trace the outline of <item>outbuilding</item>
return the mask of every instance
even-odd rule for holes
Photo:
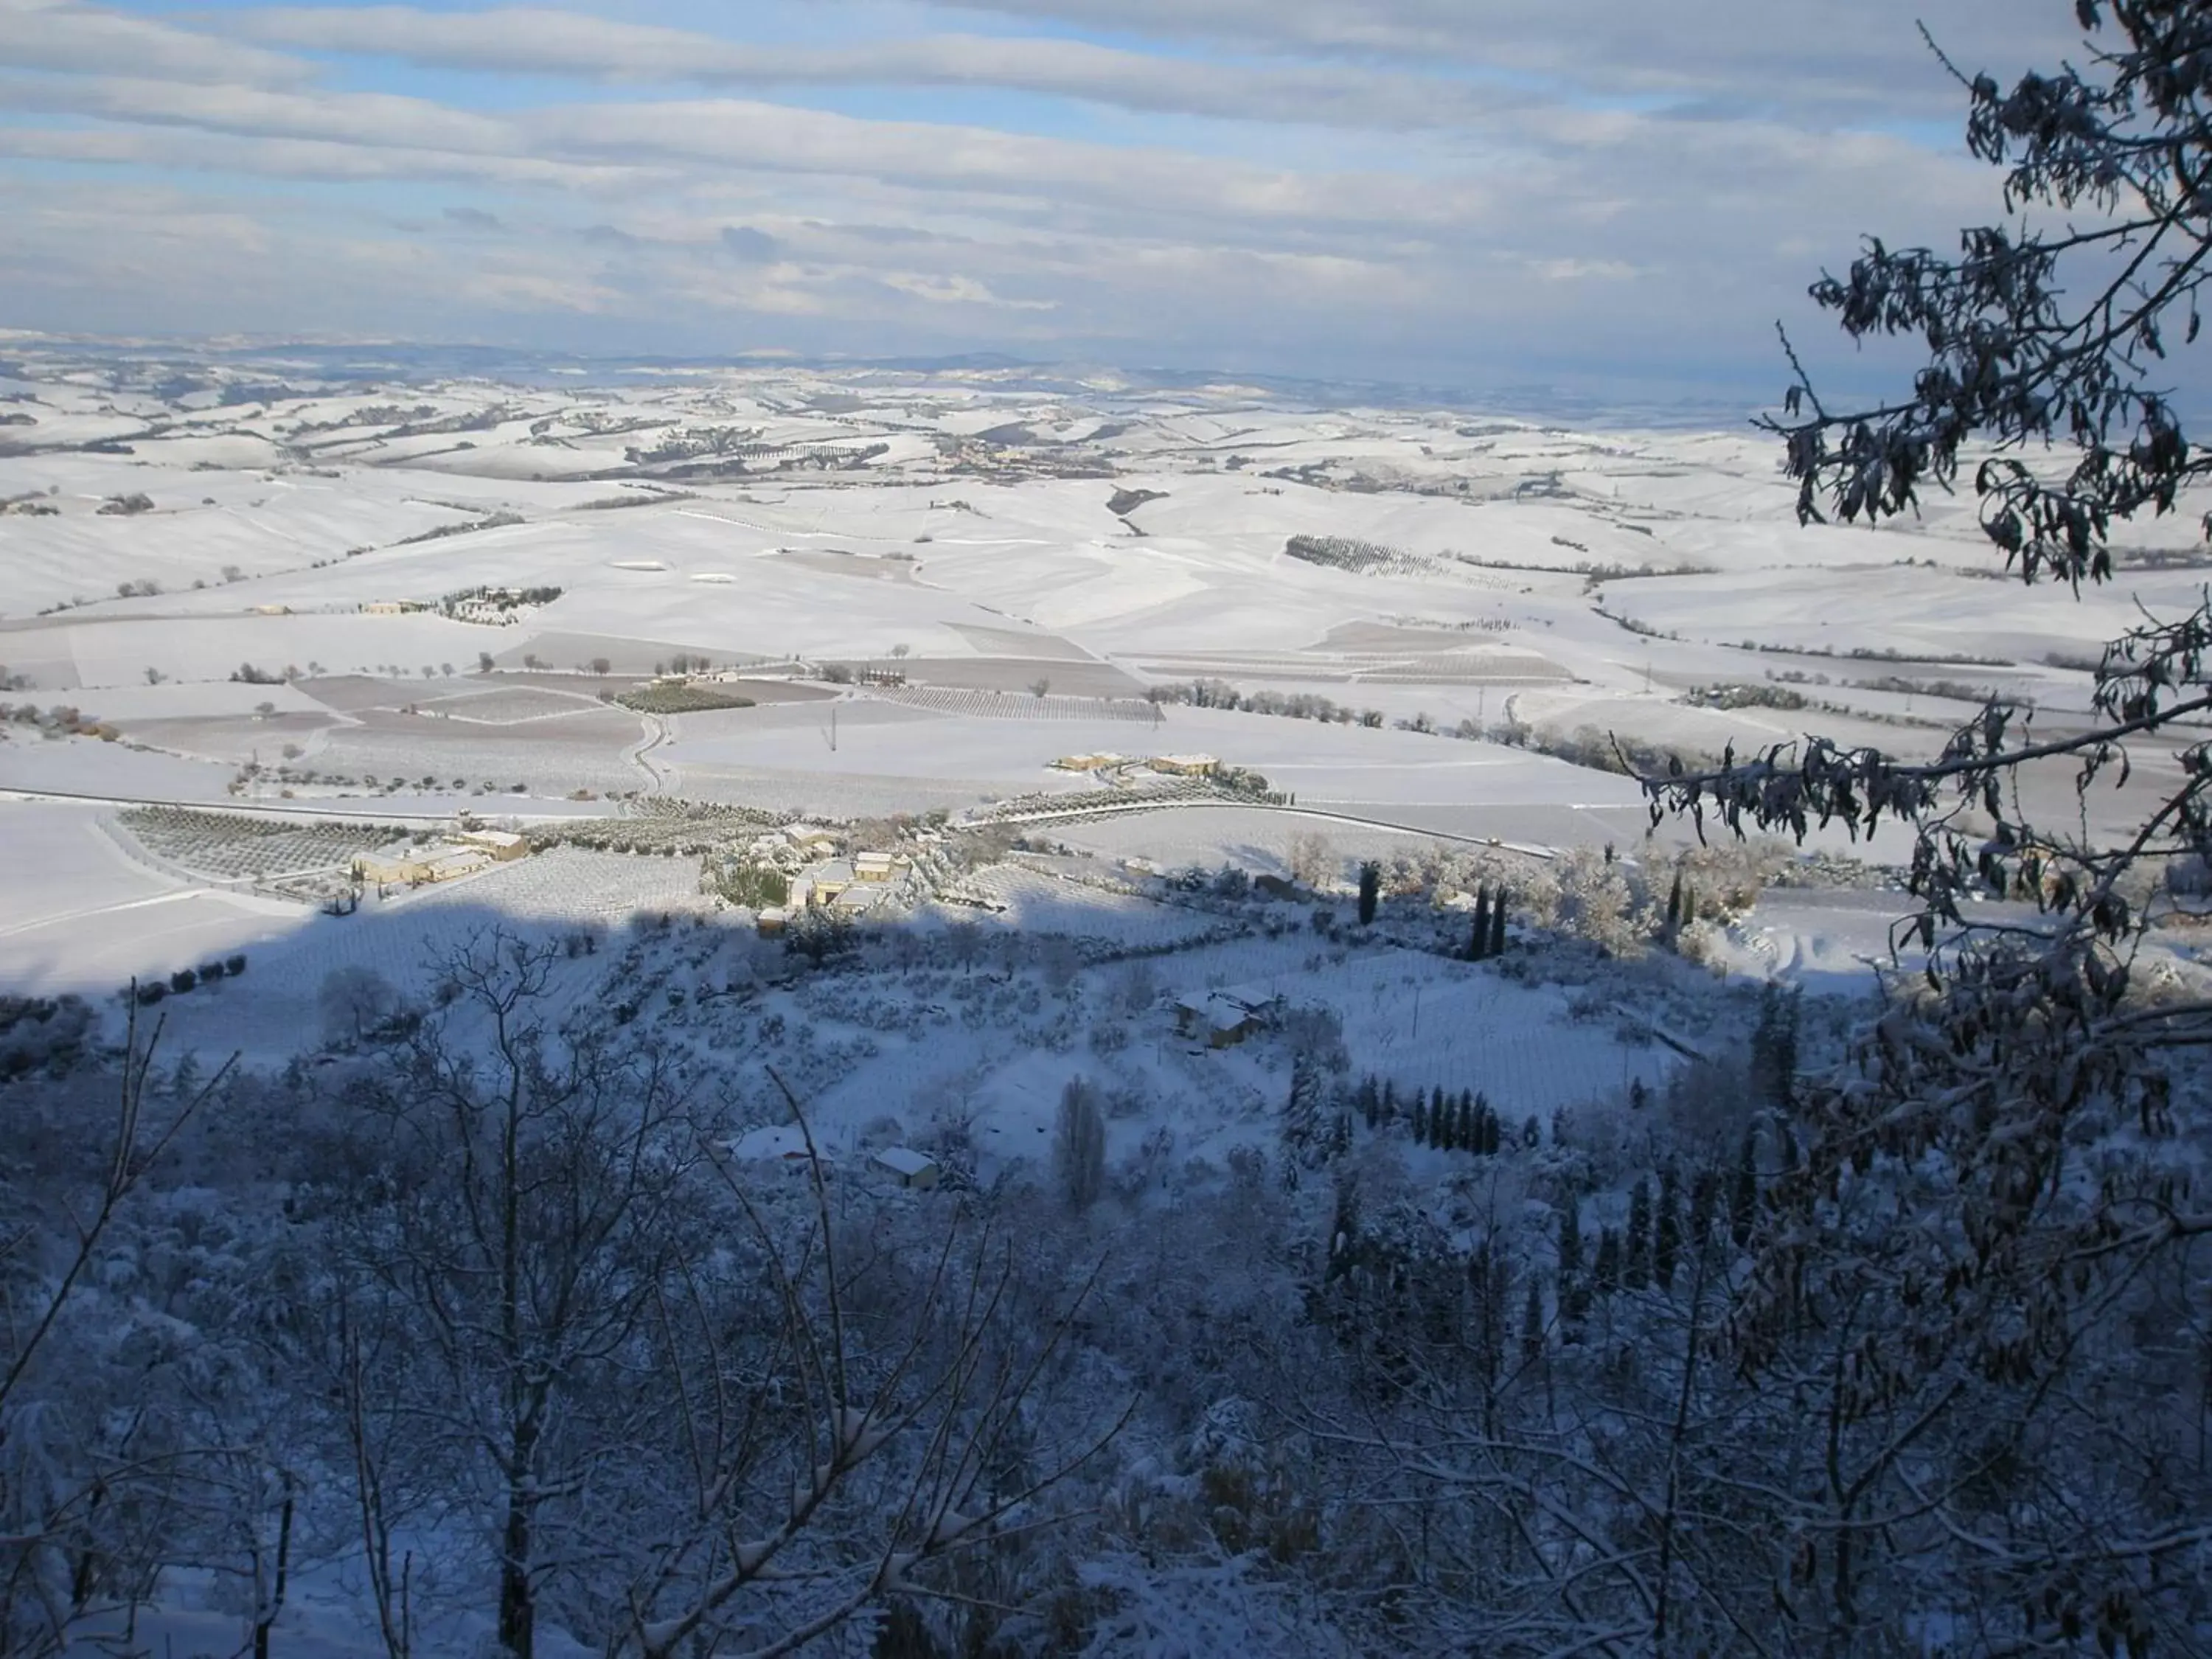
[[[873,1164],[893,1176],[902,1187],[920,1190],[929,1190],[938,1187],[941,1171],[936,1160],[907,1146],[891,1146],[878,1152],[872,1158]]]

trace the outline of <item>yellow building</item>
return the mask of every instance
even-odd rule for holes
[[[494,830],[464,830],[457,838],[460,844],[482,850],[495,862],[509,862],[526,857],[530,850],[527,838],[517,833]]]
[[[1205,776],[1219,771],[1221,763],[1218,757],[1202,754],[1158,756],[1150,761],[1150,767],[1155,772],[1176,775]]]
[[[911,860],[901,855],[878,852],[864,852],[856,855],[852,862],[856,878],[862,883],[888,883],[906,874],[911,868]]]

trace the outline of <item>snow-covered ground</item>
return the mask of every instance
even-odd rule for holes
[[[1786,742],[1808,728],[1907,750],[1934,750],[1983,684],[2032,699],[2055,721],[2083,706],[2086,663],[2111,633],[2191,600],[2199,574],[2166,569],[2079,600],[2001,580],[1964,501],[1876,532],[1800,526],[1769,446],[1741,434],[1569,431],[1415,409],[1296,407],[1238,389],[1039,392],[965,378],[734,368],[648,385],[342,384],[272,368],[235,400],[165,401],[154,369],[27,342],[0,471],[0,673],[22,719],[0,725],[0,789],[61,796],[449,812],[622,812],[626,797],[661,795],[852,818],[1095,789],[1050,763],[1070,753],[1206,753],[1265,777],[1299,812],[1208,805],[1058,825],[1054,833],[1103,857],[1280,868],[1294,836],[1322,834],[1346,856],[1382,855],[1424,835],[1543,848],[1640,842],[1647,820],[1632,782],[1535,751],[1621,741],[1703,756]],[[9,849],[3,963],[16,975],[102,981],[137,960],[293,927],[239,895],[138,890],[144,877],[53,841],[46,808],[0,801]],[[606,701],[682,659],[761,675],[750,708],[651,717]],[[1327,722],[1182,702],[1196,680],[1243,696],[1349,717]],[[42,920],[152,897],[131,940]],[[455,595],[517,589],[506,612],[473,612]],[[2172,556],[2189,540],[2165,522],[2130,534]],[[1747,687],[1727,708],[1691,706],[1696,687]]]

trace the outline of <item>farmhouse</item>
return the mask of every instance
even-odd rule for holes
[[[1203,1037],[1212,1048],[1224,1048],[1239,1044],[1252,1035],[1268,1027],[1263,1009],[1218,992],[1203,992],[1179,997],[1175,1006],[1177,1035],[1188,1038]]]
[[[425,885],[449,880],[490,868],[495,859],[483,848],[442,842],[420,843],[401,839],[356,860],[352,872],[361,882],[380,887]]]
[[[804,877],[811,884],[811,903],[826,905],[832,903],[854,885],[857,878],[853,864],[841,860],[833,860],[810,867]]]
[[[1115,753],[1101,751],[1097,753],[1081,753],[1061,757],[1052,763],[1052,769],[1072,772],[1089,772],[1125,764],[1126,757]]]
[[[874,1165],[892,1176],[900,1186],[920,1190],[929,1190],[938,1187],[940,1176],[939,1166],[934,1159],[908,1147],[892,1146],[877,1152],[872,1160]]]
[[[859,853],[852,861],[855,876],[860,882],[866,884],[889,883],[908,873],[911,868],[911,860],[901,855],[873,851]]]
[[[447,837],[424,842],[402,837],[356,860],[352,872],[358,881],[380,887],[423,885],[449,880],[527,856],[531,848],[526,837],[514,832],[466,826]]]

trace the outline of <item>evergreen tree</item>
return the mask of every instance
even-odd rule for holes
[[[1636,1079],[1632,1081],[1628,1104],[1632,1110],[1643,1110],[1650,1105],[1650,1091],[1641,1079]]]
[[[1522,1142],[1525,1149],[1534,1150],[1541,1145],[1542,1133],[1539,1119],[1532,1113],[1526,1121],[1522,1129]]]
[[[1429,1127],[1425,1096],[1419,1091],[1415,1091],[1411,1114],[1410,1134],[1416,1145],[1427,1145],[1429,1138]]]
[[[1621,1267],[1621,1249],[1620,1236],[1613,1228],[1602,1228],[1594,1261],[1593,1287],[1597,1297],[1601,1299],[1611,1296],[1620,1286]]]
[[[1504,1249],[1486,1245],[1484,1251],[1486,1270],[1476,1288],[1482,1310],[1481,1325],[1486,1339],[1480,1355],[1486,1384],[1494,1388],[1504,1368],[1510,1337],[1511,1263]]]
[[[1663,1165],[1653,1224],[1652,1247],[1652,1273],[1655,1284],[1662,1290],[1671,1291],[1680,1252],[1681,1237],[1678,1165],[1671,1157]]]
[[[1361,1221],[1357,1186],[1348,1176],[1340,1175],[1334,1188],[1334,1206],[1325,1269],[1325,1283],[1348,1275],[1356,1263],[1361,1243]]]
[[[1378,907],[1382,872],[1380,864],[1374,860],[1364,860],[1358,868],[1358,919],[1362,927],[1372,923]]]
[[[1777,982],[1769,981],[1763,990],[1759,1013],[1751,1042],[1750,1069],[1754,1097],[1759,1103],[1787,1111],[1794,1103],[1797,1055],[1800,1005],[1795,994],[1786,995]]]
[[[1473,1092],[1463,1089],[1459,1097],[1456,1109],[1456,1129],[1457,1143],[1462,1149],[1479,1153],[1486,1150],[1481,1143],[1479,1118]]]
[[[1639,1177],[1632,1193],[1621,1278],[1626,1288],[1634,1291],[1644,1289],[1650,1281],[1652,1207],[1648,1178]]]
[[[1474,1104],[1477,1149],[1486,1155],[1497,1155],[1501,1148],[1500,1121],[1498,1115],[1488,1105],[1486,1095],[1477,1093]]]
[[[1523,1365],[1533,1365],[1541,1358],[1545,1346],[1544,1313],[1540,1277],[1532,1272],[1528,1283],[1521,1332],[1521,1354]]]
[[[1773,1060],[1776,1094],[1775,1103],[1784,1111],[1794,1110],[1796,1104],[1795,1084],[1798,1068],[1798,1054],[1802,1007],[1802,988],[1793,989],[1781,1004],[1773,1041]]]
[[[1587,1310],[1588,1287],[1583,1278],[1583,1249],[1577,1196],[1567,1194],[1562,1210],[1559,1245],[1559,1291],[1563,1320],[1578,1321]]]
[[[1730,1236],[1739,1248],[1747,1244],[1753,1231],[1759,1196],[1756,1162],[1756,1130],[1747,1130],[1729,1202]]]
[[[1478,962],[1485,959],[1489,953],[1491,923],[1491,900],[1488,886],[1485,884],[1480,888],[1474,919],[1468,959]]]
[[[1701,1254],[1709,1248],[1712,1240],[1719,1200],[1719,1177],[1717,1172],[1708,1167],[1701,1167],[1693,1178],[1690,1203],[1689,1231],[1692,1248]]]
[[[1324,1084],[1320,1066],[1309,1055],[1301,1053],[1294,1056],[1291,1085],[1283,1115],[1281,1136],[1286,1172],[1298,1166],[1315,1167],[1325,1158]]]
[[[1506,915],[1508,895],[1501,887],[1493,901],[1492,914],[1492,935],[1488,954],[1492,957],[1503,955],[1506,947]]]
[[[1670,937],[1679,930],[1683,920],[1684,884],[1681,871],[1678,865],[1674,873],[1668,904],[1666,924],[1667,933]]]
[[[1358,1105],[1370,1132],[1378,1128],[1381,1115],[1381,1097],[1374,1077],[1371,1073],[1364,1077],[1358,1087]]]
[[[1397,1115],[1397,1106],[1394,1080],[1384,1079],[1382,1089],[1381,1115],[1384,1122],[1395,1121]]]

